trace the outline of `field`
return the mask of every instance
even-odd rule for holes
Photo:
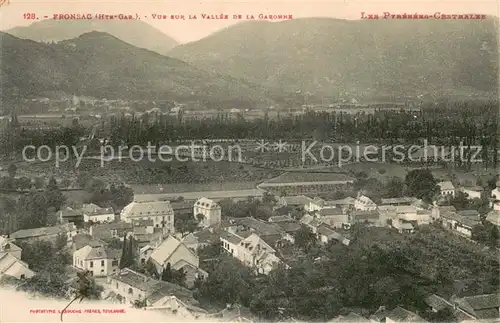
[[[103,179],[106,183],[124,182],[130,185],[175,184],[172,188],[167,186],[163,189],[174,190],[180,188],[177,184],[188,185],[202,184],[210,186],[216,183],[233,183],[236,189],[242,189],[254,184],[238,184],[240,183],[257,182],[266,180],[275,177],[282,172],[275,170],[271,170],[238,163],[208,161],[202,162],[189,161],[185,162],[176,161],[168,162],[143,160],[135,162],[129,159],[121,161],[117,160],[106,162],[101,166],[100,160],[92,159],[83,159],[79,167],[75,167],[75,161],[62,162],[60,167],[55,167],[54,161],[42,163],[32,163],[19,166],[19,173],[30,177],[45,176],[43,177],[54,176],[60,179],[65,179],[75,183],[80,173],[85,172],[94,177]]]

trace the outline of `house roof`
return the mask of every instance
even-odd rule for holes
[[[287,205],[304,205],[308,204],[313,200],[308,197],[303,195],[298,195],[300,196],[285,196],[281,198]]]
[[[344,214],[341,208],[324,208],[316,212],[321,216],[327,216],[338,215],[342,215]]]
[[[59,214],[63,217],[76,217],[83,216],[83,213],[80,211],[75,210],[70,207],[67,207],[62,210],[59,211]]]
[[[402,205],[404,206],[394,206],[396,213],[400,214],[411,213],[417,213],[417,211],[416,207],[409,205],[411,206],[406,206]]]
[[[167,282],[161,281],[157,281],[157,286],[156,284],[157,289],[153,289],[153,291],[147,296],[147,300],[152,303],[154,303],[166,296],[174,296],[182,300],[187,301],[190,303],[198,304],[198,302],[193,298],[193,294],[190,290],[178,285]]]
[[[443,192],[444,189],[445,190],[454,190],[455,188],[451,181],[444,181],[437,183],[437,184]]]
[[[276,251],[258,235],[254,233],[253,232],[250,236],[240,241],[239,245],[244,248],[251,252],[253,254],[257,254],[264,251],[273,253]]]
[[[386,198],[381,199],[381,204],[384,205],[396,204],[407,203],[411,204],[412,203],[416,201],[417,199],[413,197],[403,197],[399,198]]]
[[[500,211],[498,210],[493,210],[489,212],[486,217],[486,221],[487,221],[497,226],[500,226]]]
[[[75,249],[78,250],[88,245],[92,247],[102,246],[106,246],[108,244],[107,243],[99,239],[97,239],[89,235],[85,234],[77,234],[72,238]]]
[[[235,244],[235,245],[240,243],[242,239],[242,238],[234,234],[224,230],[220,232],[220,238],[225,240],[229,242],[230,243]]]
[[[112,207],[104,208],[92,203],[88,204],[84,204],[81,210],[81,212],[90,216],[112,214],[114,215],[114,210]]]
[[[477,186],[464,186],[460,188],[462,189],[461,190],[471,191],[476,192],[481,192],[485,190],[481,187]]]
[[[299,223],[293,222],[281,222],[277,224],[281,229],[288,233],[292,233],[297,231],[300,230],[301,226]]]
[[[331,200],[325,201],[325,205],[352,205],[354,204],[356,199],[351,197],[345,197],[347,198],[336,200]]]
[[[0,252],[6,252],[21,251],[22,249],[18,246],[8,239],[4,237],[0,236]]]
[[[387,314],[387,317],[394,321],[399,322],[426,322],[415,313],[398,306]]]
[[[355,221],[362,222],[371,220],[373,221],[374,220],[378,221],[380,216],[380,214],[378,210],[369,211],[355,210],[357,211],[353,211],[350,213],[353,218],[354,216]]]
[[[272,223],[281,222],[286,222],[293,221],[293,220],[290,216],[286,215],[280,215],[276,216],[271,216],[268,220],[268,222],[274,222]]]
[[[174,237],[170,235],[153,251],[150,257],[159,264],[161,265],[165,264],[180,246],[186,246]],[[193,253],[190,249],[186,247],[187,252],[191,253],[193,256],[197,258],[196,254]]]
[[[462,309],[467,312],[479,319],[483,319],[499,317],[498,316],[500,304],[500,293],[495,294],[491,294],[479,295],[469,297],[465,297],[457,300],[457,302]]]
[[[16,239],[30,238],[35,237],[51,235],[55,235],[65,233],[76,230],[76,226],[72,223],[68,223],[62,225],[50,227],[45,227],[32,229],[20,230],[15,232],[10,235],[11,238]]]
[[[171,206],[169,201],[143,201],[139,202],[135,201],[127,205],[122,211],[121,215],[128,218],[139,217],[156,216],[160,216],[168,214],[173,214],[173,210]]]
[[[252,217],[247,217],[243,218],[235,219],[235,223],[239,224],[252,229],[256,231],[259,235],[274,235],[281,234],[280,229],[277,227],[273,225],[260,220],[256,219]]]
[[[112,249],[100,246],[94,247],[88,245],[74,252],[74,256],[80,258],[78,259],[86,260],[109,259],[116,259],[121,257],[121,250],[116,249]]]
[[[2,253],[4,254],[0,254],[0,273],[4,273],[17,263],[17,264],[29,269],[29,267],[26,263],[15,257],[12,254],[8,253]]]
[[[206,229],[194,233],[193,235],[197,238],[199,244],[200,243],[215,243],[219,241],[219,235],[216,233],[220,231],[221,230]]]
[[[476,210],[461,210],[456,212],[461,216],[468,217],[479,218],[480,215],[478,211]]]
[[[425,303],[429,306],[436,310],[441,310],[441,309],[453,307],[453,305],[449,302],[443,298],[435,294],[433,294],[425,298]]]
[[[128,268],[124,268],[119,272],[111,276],[111,278],[116,280],[147,293],[152,293],[161,287],[158,281],[142,274],[136,272]]]
[[[227,308],[220,312],[215,314],[214,317],[218,317],[217,321],[230,322],[245,321],[249,322],[253,322],[254,318],[254,317],[248,308],[238,305],[237,305],[230,308]]]
[[[317,232],[318,234],[326,236],[333,236],[335,233],[336,232],[325,224],[322,224],[318,227]]]
[[[208,209],[212,209],[217,210],[215,209],[220,209],[220,207],[217,203],[210,199],[203,197],[202,197],[195,202],[194,205],[195,206]]]
[[[357,197],[356,201],[362,204],[367,205],[376,205],[370,198],[364,195],[360,195],[362,196]]]

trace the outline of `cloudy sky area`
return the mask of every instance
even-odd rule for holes
[[[472,13],[478,13],[498,16],[500,6],[500,2],[493,0],[476,1],[472,0],[459,2],[446,0],[434,1],[421,0],[417,2],[408,0],[390,1],[383,2],[370,0],[358,1],[351,0],[341,1],[336,0],[324,1],[274,1],[266,0],[254,1],[250,0],[246,1],[235,0],[231,1],[203,1],[185,0],[181,2],[166,0],[162,1],[154,0],[131,1],[123,0],[112,1],[54,0],[10,0],[10,4],[2,6],[0,10],[0,29],[5,30],[17,26],[27,26],[33,21],[23,19],[23,13],[34,13],[39,16],[47,15],[51,16],[57,13],[72,13],[137,14],[141,16],[155,14],[169,14],[198,15],[198,20],[157,20],[149,19],[145,21],[182,43],[195,41],[238,22],[237,20],[201,20],[200,14],[227,14],[231,17],[234,14],[248,15],[269,14],[292,14],[294,18],[317,17],[328,17],[346,19],[360,19],[361,12],[382,14],[384,12],[433,14],[437,12],[449,14]]]

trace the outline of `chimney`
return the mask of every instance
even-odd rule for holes
[[[226,303],[226,309],[231,309],[232,308],[232,304],[228,303]]]

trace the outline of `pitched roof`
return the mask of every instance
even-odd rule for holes
[[[121,250],[116,249],[112,249],[100,246],[94,247],[88,245],[74,252],[74,256],[75,256],[83,260],[87,260],[108,259],[116,259],[121,257]]]
[[[173,210],[171,206],[169,201],[143,201],[139,202],[135,201],[129,204],[122,210],[121,215],[128,218],[139,217],[155,216],[159,216],[167,214],[173,214]]]
[[[234,234],[224,230],[220,232],[220,238],[225,240],[233,244],[238,244],[241,242],[242,238]]]
[[[256,219],[252,217],[247,217],[243,218],[235,219],[235,223],[239,224],[252,229],[256,231],[259,235],[274,235],[281,234],[281,232],[279,228],[273,225],[260,220]]]
[[[325,201],[325,205],[352,205],[354,204],[356,199],[351,197],[345,197],[347,198],[336,200],[331,200]]]
[[[461,210],[456,212],[461,216],[468,217],[479,218],[480,215],[478,211],[476,210]]]
[[[425,303],[429,306],[436,310],[440,310],[446,308],[453,308],[453,305],[449,302],[443,298],[435,294],[433,294],[425,298]]]
[[[248,237],[240,241],[240,246],[243,247],[249,251],[253,254],[257,254],[263,251],[268,252],[274,253],[275,251],[272,247],[256,234],[254,233]]]
[[[279,222],[281,223],[277,223],[277,224],[281,229],[287,233],[292,233],[297,231],[300,230],[301,226],[299,223],[293,222]]]
[[[357,203],[358,202],[365,205],[376,205],[370,198],[364,195],[362,195],[356,198]]]
[[[194,206],[210,209],[220,209],[220,206],[214,201],[210,199],[203,197],[199,199],[194,203]]]
[[[479,295],[468,297],[464,297],[456,301],[462,309],[472,315],[479,319],[483,319],[499,317],[498,316],[500,304],[500,293],[495,294],[491,294]]]
[[[63,217],[72,217],[83,216],[83,214],[81,211],[72,209],[71,207],[67,207],[59,211],[59,214]]]
[[[500,211],[498,210],[493,210],[489,212],[486,217],[486,221],[487,221],[497,226],[500,226]]]
[[[97,239],[89,235],[85,234],[77,234],[72,238],[75,249],[78,250],[88,245],[92,247],[102,246],[106,246],[108,244],[107,243],[99,239]]]
[[[174,237],[170,235],[153,251],[150,257],[159,264],[162,265],[166,263],[174,253],[180,246],[186,246]],[[186,247],[187,251],[197,258],[196,254],[193,253],[190,249]]]
[[[444,189],[445,190],[454,190],[455,188],[451,181],[444,181],[442,182],[437,183],[437,184],[443,192]]]
[[[215,243],[219,241],[219,236],[216,232],[220,231],[218,230],[205,229],[194,233],[193,235],[198,239],[198,243]]]
[[[354,182],[354,178],[351,177],[346,174],[342,173],[324,173],[302,172],[287,172],[262,184],[262,186],[272,186],[276,184],[281,184],[292,185],[322,183],[330,184],[341,183]]]
[[[19,239],[37,237],[51,235],[55,235],[65,233],[72,231],[77,229],[73,223],[68,223],[62,225],[50,227],[46,227],[31,229],[21,230],[14,232],[9,236],[14,239]]]
[[[285,222],[294,221],[290,216],[286,215],[280,215],[276,216],[273,216],[269,217],[268,222],[276,223],[279,222]]]
[[[410,204],[416,201],[417,199],[413,197],[402,197],[400,198],[385,198],[381,199],[381,204],[384,205],[397,204],[406,203]]]
[[[397,322],[426,322],[421,318],[415,313],[398,306],[387,314],[387,317]]]
[[[316,212],[321,216],[327,216],[338,215],[342,215],[344,214],[342,210],[343,209],[337,208],[324,208]]]
[[[18,246],[8,239],[4,237],[0,236],[0,252],[5,251],[3,252],[21,251],[22,249]]]
[[[12,254],[8,253],[2,253],[4,254],[0,254],[0,273],[3,273],[2,274],[6,272],[15,265],[17,264],[29,269],[29,267],[26,263],[15,257]]]
[[[298,195],[300,196],[285,196],[281,198],[287,205],[304,205],[308,204],[313,200],[308,197],[303,195]]]
[[[357,210],[352,212],[351,213],[352,218],[353,217],[355,221],[359,222],[372,221],[378,221],[380,217],[380,214],[378,210],[368,211]]]

